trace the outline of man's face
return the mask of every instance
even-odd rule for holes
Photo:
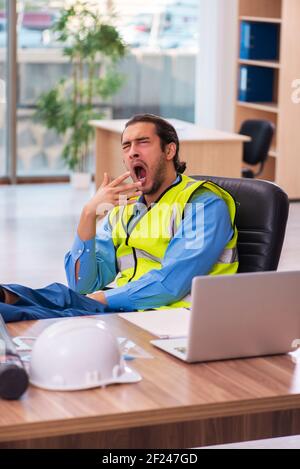
[[[123,158],[126,168],[131,172],[131,176],[134,181],[140,181],[142,185],[141,189],[144,194],[155,194],[161,186],[165,178],[167,167],[167,160],[166,155],[161,148],[160,139],[156,133],[156,129],[154,123],[143,122],[134,124],[126,128],[123,134],[122,141]]]

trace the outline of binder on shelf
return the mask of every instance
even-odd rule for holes
[[[257,60],[279,60],[279,49],[280,25],[278,24],[259,22],[243,21],[241,22],[240,39],[240,59]]]
[[[239,94],[238,99],[245,102],[273,102],[274,80],[274,71],[272,68],[264,67],[250,66],[240,66]]]

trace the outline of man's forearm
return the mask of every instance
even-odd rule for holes
[[[90,239],[83,241],[77,233],[72,247],[65,257],[65,268],[69,286],[76,291],[83,293],[90,293],[99,290],[112,282],[116,275],[115,250],[113,242],[111,238],[111,231],[107,216],[101,221],[101,225],[97,230],[96,236],[94,236]],[[90,238],[91,232],[86,235]],[[84,215],[82,219],[84,222]]]
[[[77,231],[79,236],[82,241],[87,241],[95,237],[96,235],[96,216],[94,211],[90,210],[88,206],[86,206],[82,211]]]
[[[81,215],[77,231],[79,236],[82,241],[88,241],[91,239],[95,238],[96,234],[96,223],[97,219],[96,214],[95,216],[95,211],[90,209],[89,206],[85,206],[81,214]],[[75,265],[75,273],[76,283],[78,280],[80,268],[80,260],[79,258]],[[97,218],[104,218],[102,216]]]
[[[87,241],[95,237],[96,233],[96,217],[94,213],[90,211],[88,207],[84,207],[83,211],[82,211],[77,231],[79,236],[82,241]],[[75,273],[76,283],[78,280],[80,268],[80,260],[79,258],[75,265]]]

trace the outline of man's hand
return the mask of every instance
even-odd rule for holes
[[[102,291],[98,291],[91,294],[86,295],[87,297],[97,301],[103,304],[107,305],[107,302],[104,293]]]
[[[111,182],[107,173],[104,173],[104,179],[100,187],[93,198],[86,204],[85,208],[87,212],[92,214],[95,216],[104,216],[108,210],[114,206],[130,204],[134,203],[136,200],[129,200],[133,197],[139,196],[143,193],[139,190],[141,187],[141,182],[129,183],[125,184],[124,181],[130,176],[130,172],[126,172]]]
[[[142,186],[140,182],[128,184],[122,183],[130,176],[130,172],[126,172],[111,182],[109,182],[109,177],[107,173],[104,174],[104,179],[102,184],[94,196],[85,206],[82,212],[78,228],[78,235],[82,241],[87,241],[95,237],[96,233],[96,224],[97,216],[102,219],[109,210],[115,206],[135,203],[135,199],[127,200],[133,197],[139,196],[143,193],[138,189]],[[76,279],[79,271],[79,260],[77,263]]]

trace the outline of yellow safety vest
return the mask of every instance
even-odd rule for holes
[[[129,282],[135,281],[153,269],[161,269],[164,256],[170,242],[184,218],[184,212],[186,205],[190,200],[195,192],[201,187],[214,193],[226,202],[229,212],[234,233],[232,238],[227,244],[222,254],[217,262],[212,268],[208,275],[216,275],[235,274],[238,269],[237,242],[238,233],[235,225],[236,205],[232,196],[226,191],[217,185],[209,181],[197,181],[184,175],[180,175],[180,180],[168,188],[138,221],[128,234],[127,228],[134,214],[134,204],[114,208],[108,217],[112,228],[112,238],[116,251],[116,257],[119,273],[116,279],[117,286],[123,286]],[[190,307],[190,294],[180,300],[168,305],[169,308],[184,307]],[[195,213],[200,213],[199,226],[203,230],[201,210]],[[198,222],[195,227],[199,229]]]

